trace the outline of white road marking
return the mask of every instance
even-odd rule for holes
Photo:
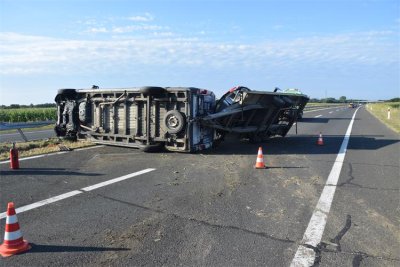
[[[333,111],[330,111],[329,114],[333,113]]]
[[[45,154],[34,156],[22,158],[19,158],[19,161],[23,161],[33,159],[45,157],[50,156],[64,154],[70,152],[68,151],[61,151],[63,152],[59,152],[53,153]],[[3,164],[11,162],[9,161],[11,160],[8,160],[0,162],[0,164]]]
[[[80,189],[87,192],[102,187],[115,183],[121,181],[137,176],[142,174],[150,172],[156,170],[153,168],[149,168],[147,169],[130,174],[117,178],[113,179],[103,182],[87,187]]]
[[[96,146],[85,147],[83,148],[75,149],[72,151],[81,151],[88,150],[92,149],[97,148],[105,147],[105,145],[98,145]]]
[[[38,155],[29,157],[21,158],[20,157],[19,161],[23,161],[28,160],[39,158],[50,156],[63,154],[75,151],[80,151],[87,150],[91,149],[104,147],[104,145],[98,145],[100,146],[95,146],[78,149],[75,149],[71,151],[64,151],[53,153]],[[0,164],[3,164],[11,162],[9,161],[11,160],[7,160],[5,161],[1,161]]]
[[[316,118],[323,117],[321,116],[323,115],[318,115],[313,118]]]
[[[74,191],[73,191],[60,195],[47,199],[30,204],[16,209],[16,214],[20,213],[37,208],[48,204],[62,200],[76,195],[84,192],[76,190]],[[4,212],[0,214],[0,219],[2,219],[6,217],[6,212]]]
[[[329,175],[322,193],[311,218],[302,240],[301,244],[298,249],[290,266],[292,267],[303,266],[313,266],[315,259],[315,251],[311,248],[316,248],[320,242],[323,234],[335,192],[337,184],[343,164],[354,121],[358,108],[354,113],[345,135],[334,164]]]
[[[312,112],[325,110],[335,108],[337,107],[330,107],[328,108],[317,109],[311,110],[303,111],[303,113],[307,113]]]
[[[118,182],[131,178],[135,177],[142,174],[150,172],[156,170],[155,168],[149,168],[141,171],[140,171],[123,176],[116,178],[100,183],[87,187],[83,188],[79,190],[76,190],[66,193],[53,197],[40,201],[24,206],[16,209],[16,214],[20,213],[40,207],[48,204],[52,203],[86,192]],[[6,218],[6,212],[2,212],[4,213],[0,213],[0,219]]]

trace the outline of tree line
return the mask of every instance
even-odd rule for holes
[[[49,108],[56,107],[56,104],[54,103],[46,103],[42,104],[32,104],[28,105],[12,104],[8,106],[6,105],[0,105],[0,109],[18,109],[35,108]]]

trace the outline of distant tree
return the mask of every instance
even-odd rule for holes
[[[331,98],[325,98],[321,99],[321,102],[326,103],[334,103],[338,102],[335,98],[329,97]]]
[[[20,105],[18,104],[12,104],[11,103],[10,108],[15,109],[20,108]]]
[[[347,98],[345,97],[347,96],[342,96],[339,98],[339,102],[344,103],[345,103]]]
[[[394,98],[393,98],[386,101],[387,102],[400,102],[400,98],[398,97]]]
[[[38,104],[34,106],[36,107],[45,108],[52,107],[56,107],[56,104],[54,103],[46,103],[44,104]]]

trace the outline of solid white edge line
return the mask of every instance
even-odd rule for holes
[[[316,115],[318,116],[314,116],[314,118],[318,118],[323,116],[321,115]]]
[[[83,151],[92,149],[97,148],[105,147],[105,145],[95,145],[93,146],[81,148],[71,150],[73,151]]]
[[[359,109],[359,107],[354,113],[348,127],[334,164],[329,175],[322,193],[316,206],[302,240],[301,245],[299,245],[298,249],[291,263],[290,267],[305,266],[313,266],[315,259],[315,251],[311,248],[316,248],[320,242],[323,234],[335,192],[337,183],[339,179],[344,160],[347,150],[348,143],[350,138],[353,125],[356,114]],[[307,248],[305,245],[311,246]]]
[[[76,151],[80,151],[87,150],[91,149],[104,147],[104,145],[98,145],[100,146],[95,145],[97,146],[93,146],[85,148],[78,149],[74,149],[71,151],[64,151],[56,152],[45,154],[28,157],[18,159],[20,160],[18,161],[23,161],[28,160],[45,157],[50,156],[63,154]],[[5,161],[1,161],[0,164],[3,164],[11,162],[9,161],[11,160],[7,160]]]
[[[70,151],[60,151],[62,152],[57,152],[46,154],[39,155],[28,157],[23,158],[19,158],[19,161],[23,161],[28,160],[39,158],[55,155],[58,155],[67,153]],[[0,164],[3,164],[11,162],[9,161],[11,160],[8,160],[0,162]]]
[[[147,169],[133,173],[120,177],[103,182],[90,186],[83,188],[80,189],[87,192],[98,188],[106,186],[114,183],[128,179],[142,174],[150,172],[156,170],[153,168],[149,168]]]
[[[40,201],[24,206],[16,209],[16,214],[20,213],[37,208],[42,206],[62,200],[82,193],[86,192],[111,184],[137,176],[146,173],[156,170],[155,168],[149,168],[144,170],[129,174],[124,176],[100,183],[96,184],[92,186],[86,187],[79,190],[76,190],[66,193],[53,197]],[[2,212],[4,213],[0,213],[0,219],[6,218],[6,212]]]

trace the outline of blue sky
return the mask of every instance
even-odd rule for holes
[[[0,104],[35,104],[52,102],[58,88],[87,88],[94,84],[104,88],[132,87],[149,85],[164,86],[191,86],[213,90],[219,97],[232,86],[241,85],[258,90],[272,90],[276,87],[285,88],[300,88],[304,93],[316,98],[345,96],[349,98],[374,99],[387,99],[399,96],[400,26],[400,1],[379,0],[261,1],[222,1],[178,1],[68,0],[40,1],[0,0]]]

